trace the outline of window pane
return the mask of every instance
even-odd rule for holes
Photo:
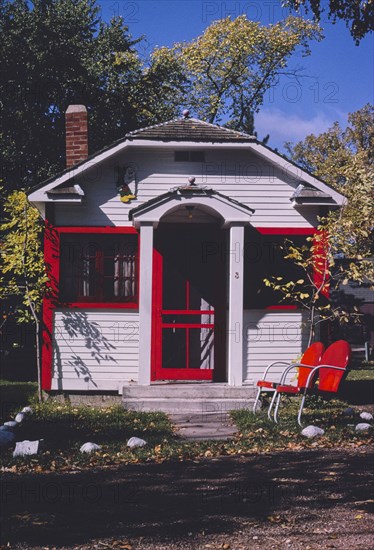
[[[162,368],[186,368],[186,329],[163,329],[162,334]]]
[[[187,309],[186,279],[174,265],[172,259],[164,258],[163,279],[163,309]]]
[[[92,297],[96,295],[97,289],[97,276],[96,267],[97,251],[92,252],[91,249],[89,253],[82,252],[80,259],[79,271],[78,278],[79,282],[78,289],[78,298]]]
[[[189,152],[187,151],[175,151],[175,161],[188,161],[189,159]]]
[[[60,295],[62,300],[71,302],[80,301],[134,301],[137,293],[136,270],[137,242],[137,235],[120,234],[122,235],[61,235],[60,268]]]
[[[193,162],[204,162],[205,160],[205,156],[204,151],[191,151],[190,154],[190,160]]]
[[[175,151],[174,153],[174,157],[175,161],[180,162],[205,162],[205,151],[183,150],[181,151]]]

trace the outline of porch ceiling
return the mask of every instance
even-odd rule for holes
[[[221,222],[222,227],[226,227],[233,224],[246,225],[250,225],[250,218],[254,211],[253,209],[233,199],[214,190],[191,185],[192,186],[179,187],[146,202],[129,212],[129,219],[133,221],[133,226],[138,227],[143,223],[152,224],[155,228],[162,219],[177,211],[185,208],[187,212],[190,207],[194,207],[217,219]]]

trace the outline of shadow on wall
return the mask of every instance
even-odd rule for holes
[[[61,319],[63,327],[57,344],[62,341],[65,349],[62,357],[61,349],[59,345],[55,345],[56,355],[56,366],[58,374],[59,385],[58,389],[62,389],[62,379],[64,367],[72,367],[78,378],[82,378],[86,382],[90,382],[94,387],[98,387],[93,378],[90,368],[92,362],[96,362],[99,366],[105,362],[117,363],[116,359],[109,353],[117,348],[103,335],[101,326],[96,322],[90,320],[85,312],[72,311],[62,313]],[[87,361],[87,351],[89,351],[89,358]],[[70,351],[70,357],[66,357]]]

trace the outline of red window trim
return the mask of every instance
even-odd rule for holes
[[[80,309],[84,308],[87,309],[133,309],[138,310],[139,306],[137,302],[127,302],[123,303],[115,302],[59,302],[57,308]]]
[[[323,271],[328,268],[327,251],[326,249],[328,244],[328,232],[315,231],[315,237],[320,236],[320,241],[314,238],[313,242],[314,250],[314,283],[317,287],[321,286],[321,295],[328,299],[330,298],[330,276],[326,273],[326,278],[323,282]]]
[[[59,233],[97,233],[104,234],[127,233],[138,234],[138,231],[134,227],[130,226],[123,226],[119,227],[113,226],[77,226],[58,226],[53,229]]]
[[[293,227],[291,228],[287,228],[279,227],[281,228],[267,227],[256,227],[256,229],[260,234],[267,235],[312,235],[316,232],[316,228],[297,228]]]
[[[162,315],[214,315],[215,312],[212,310],[193,310],[190,309],[186,310],[161,310]]]
[[[161,324],[162,328],[178,329],[201,328],[214,328],[214,324],[208,323],[202,324],[204,323],[188,323],[190,324],[182,323],[163,323]]]

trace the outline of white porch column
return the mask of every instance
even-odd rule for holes
[[[140,251],[139,268],[140,272],[139,281],[140,292],[139,297],[139,372],[138,385],[150,385],[151,377],[151,347],[152,325],[152,302],[153,246],[153,223],[140,223]]]
[[[229,232],[229,249],[228,284],[228,311],[227,334],[227,362],[228,384],[231,386],[241,386],[243,382],[243,344],[242,340],[243,330],[243,296],[244,274],[243,266],[244,262],[244,229],[243,225],[231,225]]]

